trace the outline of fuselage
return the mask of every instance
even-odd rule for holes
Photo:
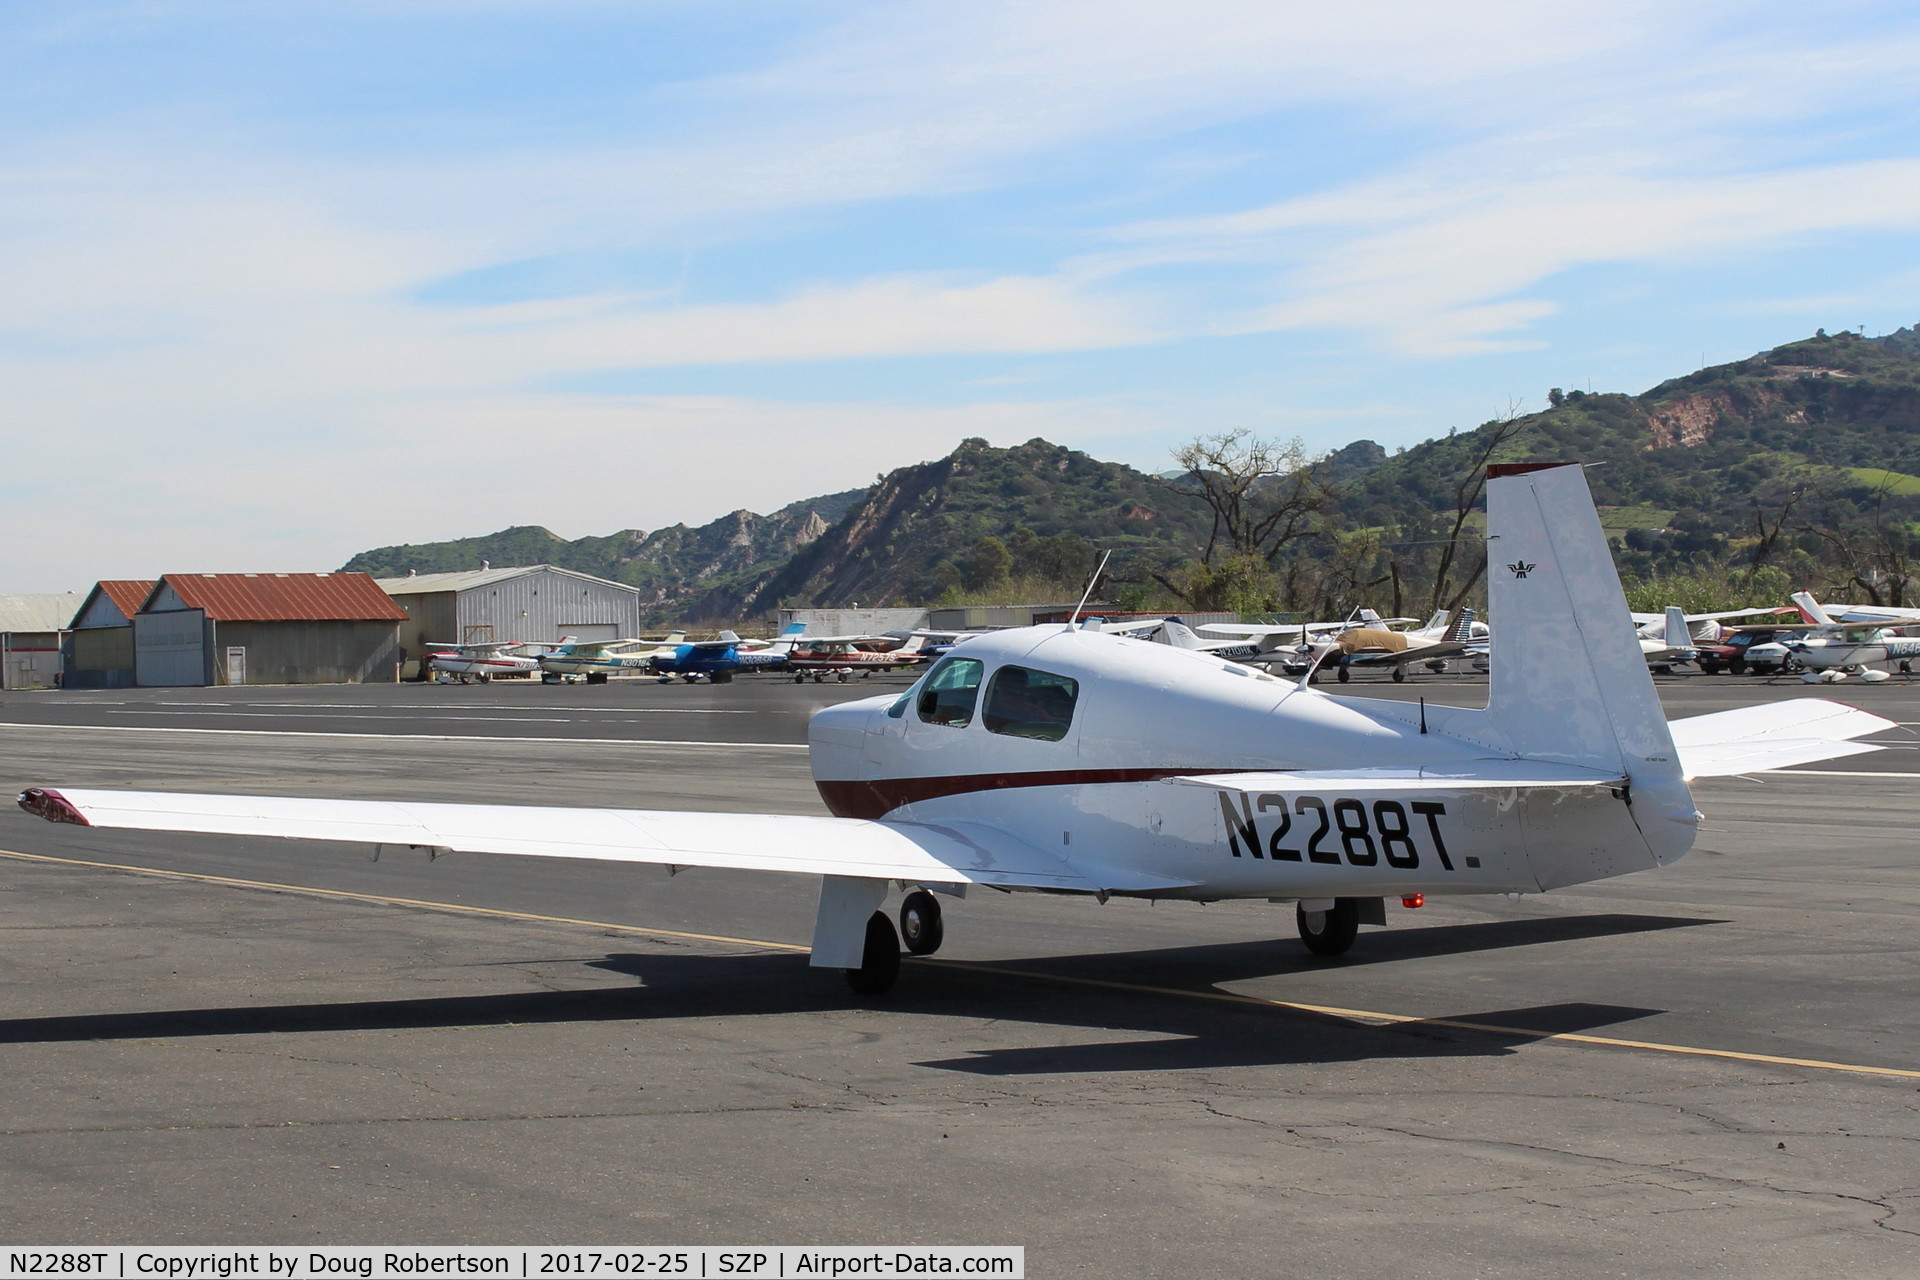
[[[1157,896],[1208,898],[1243,896],[1300,897],[1531,891],[1652,866],[1679,853],[1651,853],[1620,793],[1599,771],[1554,794],[1480,785],[1438,798],[1417,786],[1395,792],[1378,771],[1437,776],[1516,761],[1481,711],[1329,696],[1206,654],[1056,625],[996,633],[960,644],[903,695],[851,702],[818,712],[810,723],[813,772],[822,797],[836,815],[942,825],[976,823],[1046,842],[1061,857],[1145,869],[1169,882]],[[1017,667],[1021,685],[1048,684],[1052,702],[1036,711],[996,707],[996,679]],[[978,663],[972,709],[963,717],[949,684],[960,662]],[[1408,841],[1395,865],[1366,851],[1387,834]],[[1273,776],[1230,794],[1204,780],[1229,775]],[[1290,858],[1293,840],[1312,844],[1311,857]],[[1446,812],[1428,815],[1417,806],[1438,803]],[[1316,780],[1289,786],[1289,773]]]
[[[492,652],[463,653],[455,651],[430,653],[428,663],[429,669],[459,675],[513,675],[531,672],[540,668],[540,660],[536,658]]]

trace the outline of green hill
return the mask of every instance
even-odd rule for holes
[[[385,575],[521,563],[555,563],[643,587],[656,622],[754,616],[781,604],[924,603],[944,595],[1057,594],[1082,582],[1097,549],[1115,551],[1115,585],[1135,604],[1302,610],[1333,617],[1360,603],[1404,613],[1479,600],[1481,516],[1457,509],[1482,461],[1584,461],[1622,572],[1636,592],[1690,606],[1774,598],[1791,583],[1889,603],[1913,601],[1920,547],[1920,330],[1919,326],[1877,338],[1825,334],[1664,382],[1641,394],[1553,392],[1547,410],[1437,437],[1391,455],[1365,439],[1329,454],[1321,466],[1334,496],[1272,560],[1226,570],[1195,568],[1213,521],[1191,482],[1152,476],[1038,439],[1005,450],[967,439],[949,457],[892,471],[871,488],[805,500],[765,516],[739,510],[709,524],[563,541],[543,528],[520,526],[483,537],[365,551],[345,567]]]

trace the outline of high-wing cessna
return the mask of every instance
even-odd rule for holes
[[[685,632],[675,630],[659,643],[635,639],[582,642],[571,636],[564,637],[559,647],[538,657],[543,681],[550,683],[559,681],[569,675],[584,676],[588,683],[604,683],[611,675],[624,670],[649,671],[652,657],[672,653],[685,639]]]
[[[428,643],[428,670],[453,674],[464,684],[476,679],[483,683],[497,676],[524,676],[540,669],[540,660],[536,657],[506,652],[523,646],[521,641],[488,641],[459,644]]]
[[[650,656],[648,668],[663,683],[670,683],[675,675],[692,684],[703,677],[711,683],[729,683],[738,672],[758,670],[783,670],[805,624],[791,624],[773,643],[746,641],[730,630],[722,631],[716,640],[681,643]]]
[[[1920,609],[1890,606],[1822,605],[1809,592],[1795,592],[1789,597],[1808,623],[1866,623],[1877,622],[1891,626],[1920,626]]]
[[[1806,682],[1837,682],[1851,675],[1871,684],[1889,679],[1890,675],[1877,664],[1898,663],[1903,671],[1910,671],[1913,660],[1920,659],[1920,637],[1901,636],[1887,619],[1857,618],[1837,619],[1808,593],[1797,593],[1791,598],[1818,630],[1798,638],[1775,641],[1804,669],[1800,679]]]
[[[796,683],[811,677],[817,684],[831,675],[844,682],[856,671],[867,674],[928,662],[929,656],[921,652],[921,644],[911,638],[905,645],[897,645],[895,637],[863,636],[806,637],[797,642],[787,658],[786,669],[794,672]]]
[[[34,788],[20,798],[26,810],[52,820],[86,825],[378,843],[460,851],[804,873],[821,876],[810,963],[843,971],[860,992],[884,991],[898,975],[901,938],[883,907],[895,882],[911,887],[899,909],[907,950],[936,951],[945,932],[934,888],[962,897],[970,887],[1208,901],[1238,897],[1294,902],[1300,936],[1316,955],[1344,953],[1362,923],[1384,924],[1387,899],[1418,906],[1425,896],[1537,892],[1663,866],[1687,853],[1701,824],[1688,778],[1751,772],[1876,749],[1851,740],[1894,727],[1890,720],[1811,698],[1667,722],[1632,631],[1609,551],[1579,466],[1521,464],[1494,468],[1487,485],[1491,607],[1499,620],[1487,707],[1467,709],[1333,695],[1206,655],[1063,624],[1015,629],[967,640],[899,696],[858,700],[817,712],[809,726],[813,775],[832,817],[414,803]]]

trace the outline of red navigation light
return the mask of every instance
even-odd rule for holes
[[[1416,893],[1408,895],[1404,895],[1401,899],[1403,907],[1410,909],[1421,908],[1425,903],[1424,893]]]

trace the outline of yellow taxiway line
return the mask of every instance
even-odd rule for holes
[[[1415,1016],[1274,999],[1231,992],[1207,991],[1096,979],[990,964],[904,957],[909,962],[966,973],[984,973],[1066,985],[1278,1009],[1387,1025],[1417,1024],[1529,1039],[1624,1049],[1818,1071],[1920,1080],[1920,1071],[1726,1050],[1570,1032],[1551,1032],[1453,1019]],[[231,887],[308,894],[339,900],[436,910],[495,919],[577,926],[641,935],[798,953],[809,952],[807,945],[701,933],[433,901],[68,858],[0,849],[0,857],[43,863],[145,875]]]

